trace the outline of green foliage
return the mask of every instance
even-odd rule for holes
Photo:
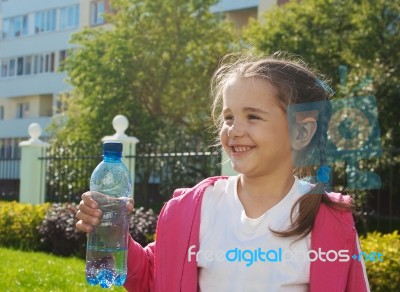
[[[17,203],[19,202],[6,202],[0,201],[0,246],[10,247],[27,250],[37,250],[40,246],[39,234],[36,228],[42,221],[49,206],[49,204],[36,205]]]
[[[398,96],[400,92],[400,65],[398,61],[400,57],[399,47],[400,43],[400,0],[389,1],[381,0],[360,0],[356,1],[334,0],[305,0],[303,1],[292,1],[287,4],[270,10],[265,13],[263,22],[253,21],[244,33],[245,40],[258,52],[270,54],[278,50],[282,50],[299,56],[333,81],[333,85],[339,97],[345,97],[365,95],[373,95],[377,96],[380,121],[385,146],[400,145],[400,135],[394,135],[399,128],[400,118],[393,109],[398,103]],[[340,83],[339,72],[339,65],[347,65],[350,73],[342,83],[346,83],[344,89]],[[370,78],[371,82],[362,82]]]
[[[252,21],[244,33],[244,38],[254,51],[258,53],[269,54],[279,50],[285,51],[300,57],[332,81],[332,87],[336,93],[334,98],[365,96],[375,96],[377,101],[382,148],[395,148],[400,146],[400,116],[397,112],[400,89],[400,32],[400,0],[387,1],[383,0],[359,0],[355,1],[337,0],[306,0],[300,1],[294,0],[282,6],[277,6],[265,13],[263,21]],[[399,186],[394,184],[391,178],[400,165],[400,157],[399,152],[385,151],[379,159],[358,162],[359,171],[370,171],[378,173],[382,181],[382,193],[387,194],[400,192]],[[373,193],[357,192],[357,205],[364,205],[368,196],[372,197]],[[348,67],[348,74],[339,74],[339,68],[342,64]],[[340,180],[347,181],[343,176],[344,172],[342,167]],[[364,214],[368,215],[373,212],[369,210],[363,210]]]
[[[78,210],[78,205],[69,203],[53,204],[48,210],[44,219],[38,227],[42,249],[47,252],[57,255],[68,256],[76,256],[84,258],[86,253],[86,234],[76,230],[75,226],[77,221],[75,216]],[[155,233],[157,221],[157,215],[151,210],[146,210],[142,207],[134,210],[131,216],[130,221],[129,231],[133,238],[139,243],[144,246],[153,241],[153,234]]]
[[[0,257],[2,260],[0,267],[0,273],[2,276],[0,279],[0,287],[2,287],[2,291],[12,292],[35,291],[70,291],[74,292],[93,291],[104,291],[104,289],[99,287],[92,287],[87,284],[85,278],[85,261],[75,258],[62,258],[52,255],[39,252],[28,252],[12,250],[13,249],[0,248]],[[116,287],[114,286],[106,291],[126,291],[121,287]]]
[[[134,211],[130,219],[129,231],[133,238],[139,243],[143,246],[145,246],[155,240],[154,235],[156,231],[157,221],[158,216],[150,209],[146,210],[142,207],[134,210]]]
[[[86,234],[76,230],[75,226],[77,221],[75,217],[78,210],[78,205],[73,203],[31,205],[14,202],[0,202],[0,246],[9,247],[25,250],[39,250],[63,256],[76,256],[84,258],[86,251]],[[143,208],[139,208],[134,211],[130,220],[129,232],[137,242],[144,246],[153,241],[158,217],[152,210],[146,210]]]
[[[66,203],[62,204],[53,204],[48,210],[45,217],[38,228],[43,251],[52,253],[56,255],[69,256],[73,255],[83,257],[85,256],[86,248],[86,234],[76,230],[75,226],[77,221],[75,217],[78,209],[76,204]]]
[[[383,261],[365,261],[366,268],[370,285],[371,291],[398,291],[400,284],[400,236],[396,230],[395,232],[388,234],[382,234],[378,232],[369,233],[366,237],[360,237],[360,241],[363,252],[369,253],[372,252],[381,252],[383,255]]]
[[[218,16],[209,12],[209,7],[217,1],[202,0],[198,1],[177,0],[116,0],[111,2],[115,13],[105,16],[109,25],[102,28],[86,29],[74,35],[71,41],[79,46],[72,51],[64,65],[74,90],[69,101],[67,114],[69,118],[54,125],[57,143],[89,144],[98,142],[102,136],[113,133],[111,122],[116,114],[125,114],[131,123],[126,133],[138,137],[141,142],[162,140],[158,135],[168,131],[173,132],[180,127],[189,132],[200,133],[211,124],[207,121],[209,81],[212,73],[216,68],[220,57],[226,53],[231,45],[234,33],[232,27],[221,21]]]

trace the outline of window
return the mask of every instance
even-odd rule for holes
[[[32,60],[32,56],[27,56],[25,57],[24,58],[24,75],[29,75],[31,74]]]
[[[50,52],[52,53],[33,55],[23,56],[13,57],[15,58],[0,59],[0,78],[13,77],[18,76],[27,76],[32,74],[36,74],[45,73],[55,72],[56,66],[57,65],[56,52]],[[65,49],[59,52],[59,56],[58,63],[62,62],[66,58],[68,53]]]
[[[79,26],[79,5],[71,5],[73,6],[64,7],[60,9],[59,28],[60,30],[72,28],[75,28]]]
[[[34,60],[34,74],[38,74],[43,72],[43,66],[44,60],[43,55],[35,55]]]
[[[20,155],[21,151],[19,145],[18,147],[19,143],[24,139],[18,138],[3,138],[1,139],[0,140],[0,159],[20,158]]]
[[[29,16],[26,15],[22,16],[22,35],[28,35],[28,17]]]
[[[8,60],[2,60],[1,63],[1,77],[3,78],[7,77],[8,73]]]
[[[24,58],[23,57],[19,57],[17,58],[1,59],[1,66],[0,77],[3,78],[19,76],[23,75],[24,62]]]
[[[0,140],[0,156],[3,158],[11,158],[12,146],[12,138],[5,138]]]
[[[0,105],[0,120],[3,120],[4,118],[4,106]]]
[[[3,23],[2,38],[5,39],[7,39],[9,35],[9,19],[5,19],[4,18]]]
[[[16,118],[24,118],[29,117],[29,103],[27,102],[23,103],[20,103],[17,105],[17,109]]]
[[[15,63],[15,59],[10,59],[9,64],[9,69],[8,76],[11,77],[15,76],[15,69],[16,65]]]
[[[35,13],[35,32],[36,34],[46,32],[56,31],[56,9],[50,9],[52,10],[42,11]]]
[[[41,55],[37,55],[33,56],[33,73],[36,74],[52,72],[56,71],[55,70],[55,53],[54,52],[50,53]]]
[[[105,1],[97,1],[91,3],[91,25],[99,25],[104,23],[104,20],[103,15],[105,11]]]
[[[3,28],[2,35],[3,39],[19,37],[28,34],[28,15],[21,15],[15,17],[7,18],[3,20]]]
[[[59,53],[59,64],[63,64],[61,63],[66,59],[68,55],[67,50],[61,50]]]
[[[18,57],[17,60],[17,75],[19,76],[23,75],[24,59],[23,57]]]
[[[46,69],[43,71],[48,72],[54,72],[55,68],[55,53],[50,53],[45,55],[45,63],[44,68]]]

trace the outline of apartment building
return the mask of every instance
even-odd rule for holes
[[[44,0],[29,1],[19,0],[1,0],[1,12],[0,69],[0,157],[12,157],[16,155],[18,142],[27,137],[27,128],[32,121],[38,123],[44,128],[49,124],[52,116],[60,110],[59,95],[68,90],[68,86],[64,83],[65,74],[58,72],[59,65],[67,57],[67,51],[71,46],[69,42],[70,34],[79,28],[79,0],[62,0],[58,1]]]
[[[109,0],[0,0],[0,199],[3,192],[1,186],[11,183],[17,185],[19,178],[19,162],[20,150],[18,146],[19,142],[28,138],[27,127],[34,122],[40,124],[44,130],[51,122],[52,118],[63,113],[65,100],[71,88],[65,81],[66,74],[59,71],[60,65],[68,56],[68,52],[73,46],[70,42],[71,34],[87,26],[94,27],[104,24],[103,13],[109,9]],[[236,24],[239,29],[245,25],[250,17],[256,18],[273,4],[280,4],[287,1],[261,0],[222,0],[211,9],[216,13],[222,13]],[[47,133],[43,132],[42,138],[46,139]]]
[[[210,9],[215,13],[223,13],[227,19],[235,23],[236,27],[240,29],[247,24],[250,18],[259,19],[261,18],[263,13],[275,5],[282,5],[290,1],[288,0],[221,0]]]
[[[104,24],[103,14],[108,7],[108,1],[70,0],[0,0],[0,197],[8,197],[18,191],[19,181],[19,167],[20,149],[18,145],[20,141],[28,139],[27,127],[33,122],[38,123],[44,129],[50,124],[53,117],[62,113],[64,109],[64,102],[71,88],[65,81],[66,74],[59,71],[60,65],[67,56],[69,50],[74,47],[70,42],[71,34],[86,26],[96,26]],[[48,133],[44,132],[42,138],[46,139]]]

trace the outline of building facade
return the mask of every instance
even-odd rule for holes
[[[0,0],[0,172],[0,200],[2,192],[1,188],[10,183],[16,185],[19,179],[19,162],[20,150],[18,146],[19,142],[28,138],[27,128],[32,122],[39,123],[44,130],[51,122],[52,118],[63,114],[65,101],[71,88],[69,84],[65,82],[67,75],[59,70],[64,59],[68,57],[68,51],[74,47],[70,42],[71,35],[84,27],[96,27],[104,24],[103,13],[109,9],[109,0]],[[234,22],[239,29],[245,25],[251,17],[257,18],[272,5],[287,1],[261,0],[222,0],[211,9],[215,13],[221,13]],[[46,139],[48,133],[44,132],[42,138]]]
[[[67,75],[59,70],[63,61],[68,55],[68,51],[74,47],[70,42],[71,34],[87,26],[97,26],[105,23],[102,15],[108,7],[108,2],[104,0],[28,0],[0,0],[0,198],[15,197],[15,192],[18,192],[20,171],[19,166],[20,153],[19,142],[28,139],[27,128],[32,123],[39,123],[44,130],[51,122],[52,118],[63,113],[66,99],[71,88],[65,81]],[[45,131],[42,136],[45,140],[48,135]]]

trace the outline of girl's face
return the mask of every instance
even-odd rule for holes
[[[278,93],[276,89],[264,80],[257,78],[235,78],[228,82],[223,92],[223,108],[222,113],[224,122],[220,132],[220,141],[231,161],[233,168],[238,172],[248,176],[262,176],[282,171],[286,171],[293,168],[290,137],[288,127],[288,123],[286,114],[278,100]]]

